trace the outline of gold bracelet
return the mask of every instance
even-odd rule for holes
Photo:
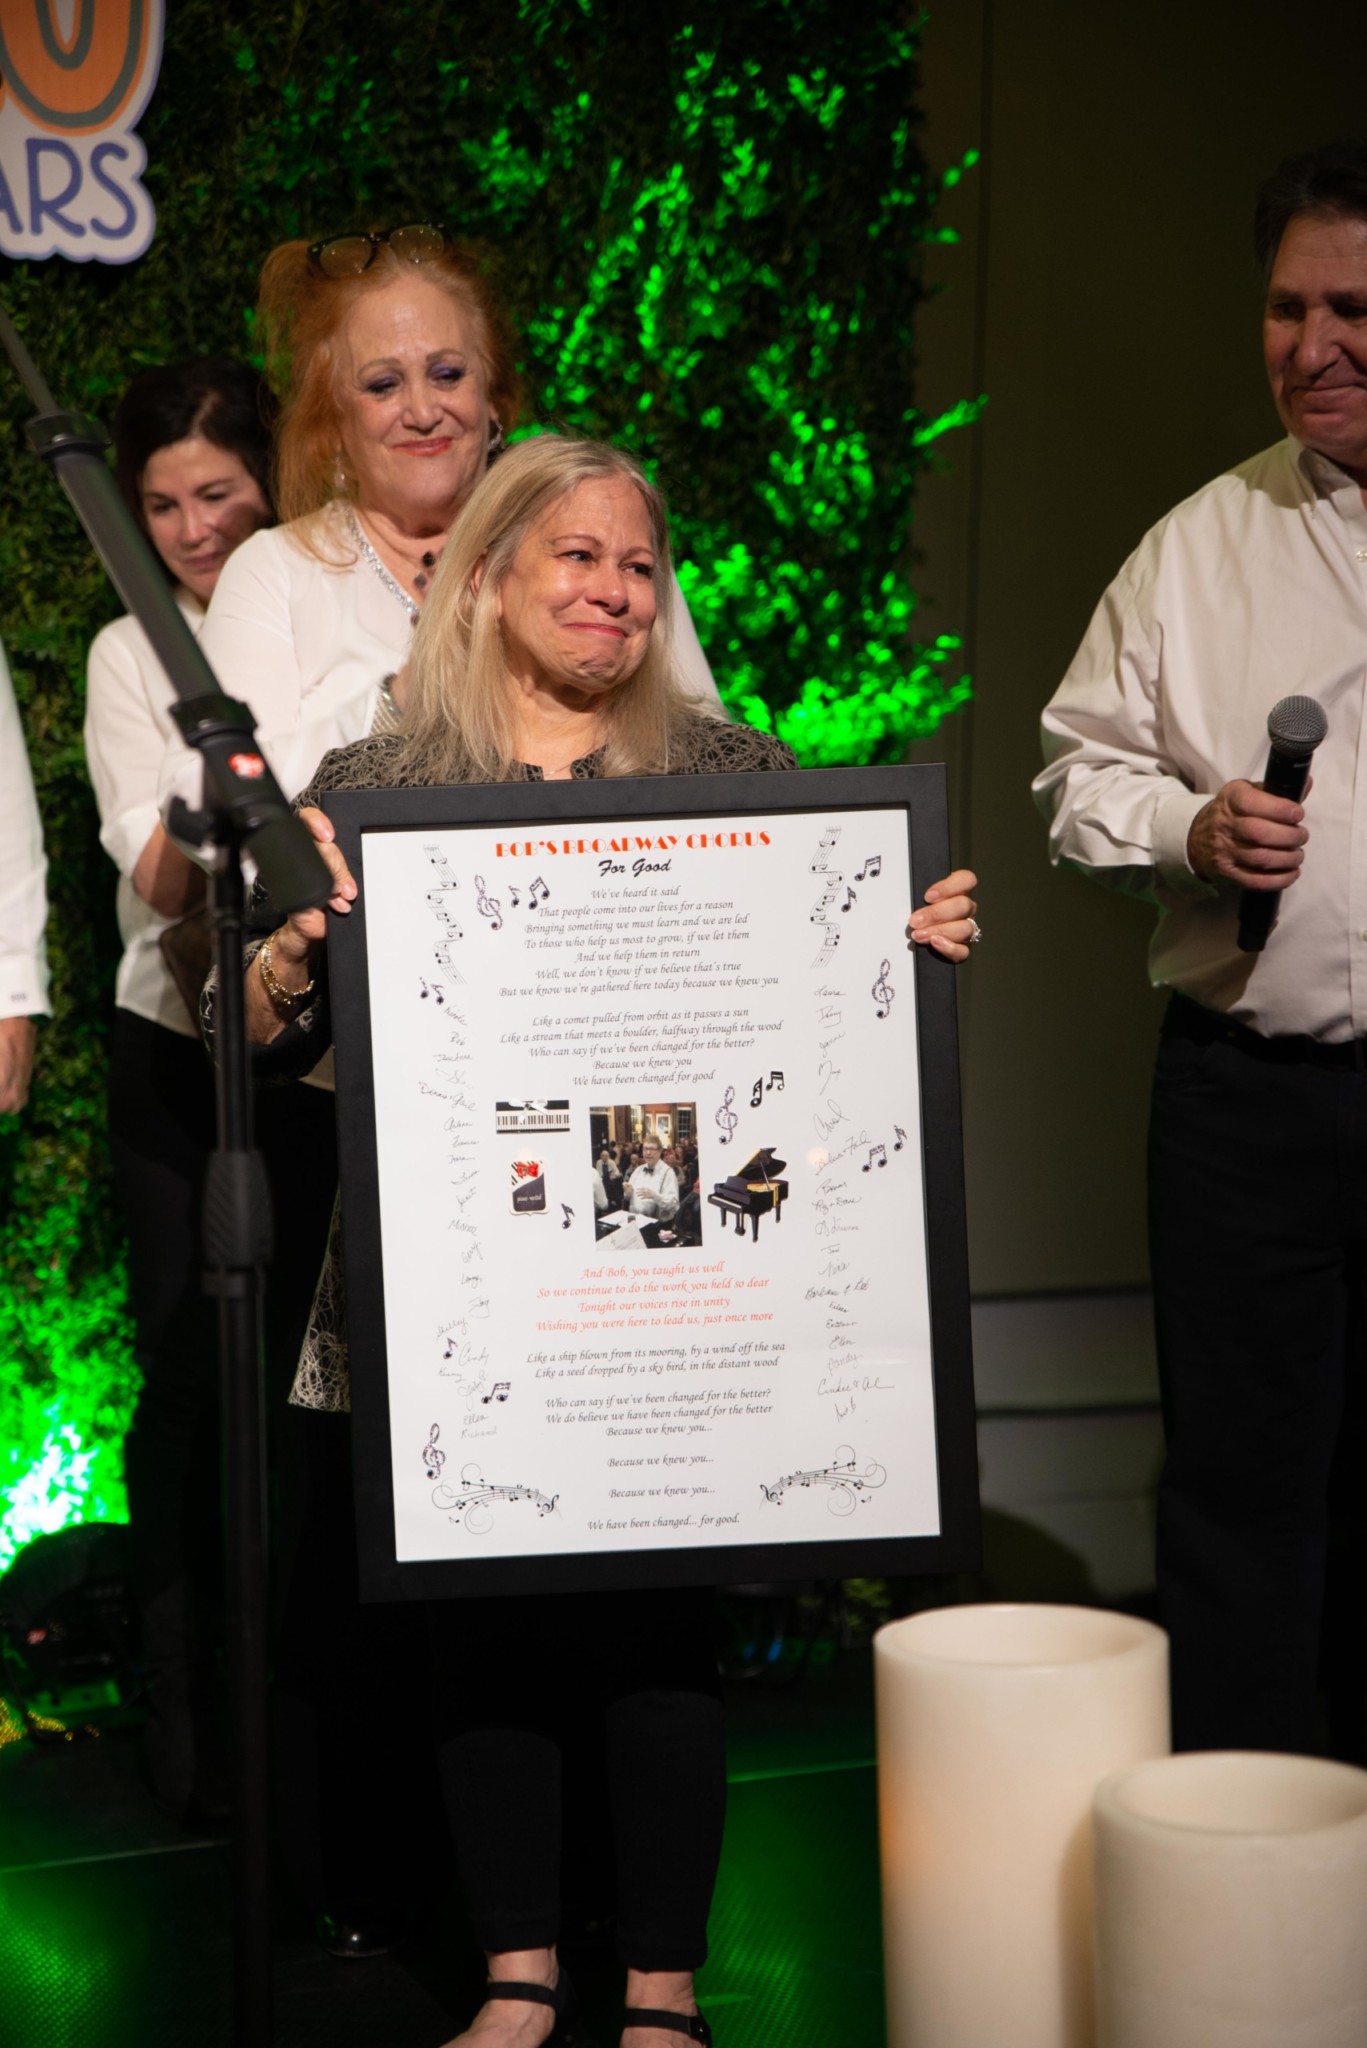
[[[304,987],[297,990],[288,989],[276,976],[272,963],[272,943],[285,928],[281,927],[271,934],[258,952],[257,961],[261,979],[271,1001],[277,1004],[295,1004],[307,996],[314,990],[316,977],[311,977]]]

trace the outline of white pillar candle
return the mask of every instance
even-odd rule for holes
[[[1169,1746],[1166,1636],[1151,1624],[1106,1611],[1042,1605],[946,1607],[883,1627],[875,1639],[880,1825],[889,2048],[1089,2048],[1094,2039],[1089,1808],[1097,1782],[1120,1765],[1165,1754]]]
[[[1362,2048],[1367,2041],[1367,1772],[1318,1759],[1258,1753],[1195,1753],[1119,1772],[1098,1787],[1094,1812],[1100,2048]]]

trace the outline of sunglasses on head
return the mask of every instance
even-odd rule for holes
[[[316,268],[330,278],[358,276],[371,266],[382,245],[387,245],[400,260],[417,265],[437,260],[448,246],[448,237],[443,226],[425,222],[408,224],[374,232],[354,231],[323,239],[308,246],[307,255]]]

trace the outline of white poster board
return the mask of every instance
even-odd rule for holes
[[[945,1537],[932,1330],[916,966],[904,931],[914,895],[906,804],[623,813],[616,796],[631,785],[580,785],[595,814],[550,824],[456,822],[359,833],[365,932],[361,1005],[339,1000],[338,1065],[347,1223],[358,1169],[347,1172],[348,1085],[362,1059],[371,1133],[362,1169],[375,1220],[359,1333],[354,1230],[347,1230],[356,1378],[382,1357],[387,1441],[378,1487],[390,1506],[394,1568],[605,1558],[619,1578],[652,1557],[707,1577],[705,1553],[933,1541]],[[604,1144],[644,1155],[622,1184],[599,1161]],[[367,1046],[345,1028],[348,1007],[365,1013]]]

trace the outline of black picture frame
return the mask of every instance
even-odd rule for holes
[[[412,1561],[396,1557],[375,1114],[374,1064],[367,968],[365,850],[367,835],[506,826],[517,830],[601,820],[794,814],[900,808],[905,814],[913,886],[918,893],[950,869],[945,775],[938,765],[804,771],[498,784],[329,793],[324,804],[359,889],[351,914],[330,926],[328,964],[337,1061],[338,1121],[351,1371],[353,1457],[361,1597],[382,1600],[879,1575],[945,1574],[976,1569],[981,1557],[957,1033],[956,969],[927,946],[913,949],[939,1524],[938,1534],[804,1542]]]

